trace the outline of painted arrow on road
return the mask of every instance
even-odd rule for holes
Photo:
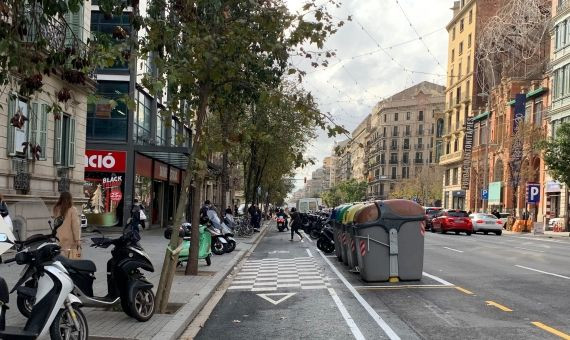
[[[286,300],[296,294],[297,293],[269,293],[265,294],[256,294],[265,300],[273,304],[273,305],[277,305],[282,302]],[[271,298],[275,296],[281,296],[281,298],[277,300],[273,300],[275,299]]]

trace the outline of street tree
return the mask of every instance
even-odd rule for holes
[[[146,35],[140,39],[141,52],[149,57],[157,71],[144,76],[143,83],[155,95],[162,95],[163,87],[167,87],[167,108],[161,112],[165,118],[176,116],[184,123],[193,128],[192,146],[189,150],[190,155],[173,223],[178,226],[182,223],[191,183],[193,184],[192,225],[191,237],[198,240],[199,210],[199,201],[206,164],[205,160],[209,152],[204,128],[211,113],[210,106],[223,97],[219,94],[243,88],[244,101],[254,108],[261,91],[275,89],[286,74],[297,74],[301,80],[303,73],[290,66],[289,57],[294,53],[302,53],[308,58],[313,56],[300,47],[305,44],[313,44],[320,49],[328,36],[336,31],[337,27],[323,5],[316,5],[316,1],[308,1],[300,15],[291,14],[282,1],[201,0],[151,0],[148,9],[148,17],[144,19]],[[159,311],[165,311],[177,261],[178,234],[174,232],[165,259],[157,294],[157,306]],[[191,247],[186,273],[197,275],[198,247]]]
[[[547,166],[549,172],[553,178],[569,186],[570,186],[570,123],[563,123],[557,128],[554,136],[550,139],[545,140],[541,145],[544,151],[544,160]]]
[[[331,207],[336,206],[342,203],[348,203],[357,202],[365,200],[367,187],[367,182],[363,181],[359,181],[353,178],[341,182],[336,185],[322,194],[321,197],[326,204]]]
[[[388,194],[390,198],[408,199],[410,200],[414,199],[424,205],[433,205],[439,201],[441,201],[442,187],[442,181],[432,180],[435,178],[443,178],[443,171],[441,167],[437,166],[423,167],[420,173],[413,177],[405,180],[396,185],[395,190]]]

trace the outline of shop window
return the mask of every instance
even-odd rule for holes
[[[537,101],[534,105],[534,124],[537,126],[541,126],[542,122],[542,105],[543,107],[542,101]]]
[[[98,81],[97,86],[97,95],[99,98],[96,102],[88,104],[87,117],[87,138],[93,140],[119,140],[126,141],[127,135],[127,106],[122,97],[129,93],[129,82]],[[114,104],[112,105],[110,100],[114,100]]]
[[[123,174],[99,172],[86,172],[83,190],[87,203],[83,205],[83,212],[86,216],[89,224],[99,226],[113,226],[119,224],[122,219],[123,204],[124,182]]]
[[[55,120],[54,137],[54,164],[65,167],[75,167],[75,118],[65,114],[59,119]]]

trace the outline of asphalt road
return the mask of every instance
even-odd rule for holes
[[[325,256],[317,250],[315,242],[303,241],[289,242],[289,233],[279,233],[274,227],[266,235],[241,269],[199,333],[196,339],[212,339],[222,337],[234,339],[399,339],[570,339],[570,253],[570,242],[566,240],[518,236],[472,235],[446,235],[427,233],[425,241],[424,276],[421,281],[393,283],[364,283],[357,274],[350,273],[334,256]]]

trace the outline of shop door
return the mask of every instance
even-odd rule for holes
[[[162,217],[164,214],[164,186],[162,182],[157,181],[153,181],[153,198],[152,221],[152,225],[162,225]]]
[[[175,185],[168,185],[168,192],[167,197],[168,199],[166,203],[166,211],[167,215],[166,218],[168,222],[169,220],[169,224],[172,224],[177,204],[178,194]]]

